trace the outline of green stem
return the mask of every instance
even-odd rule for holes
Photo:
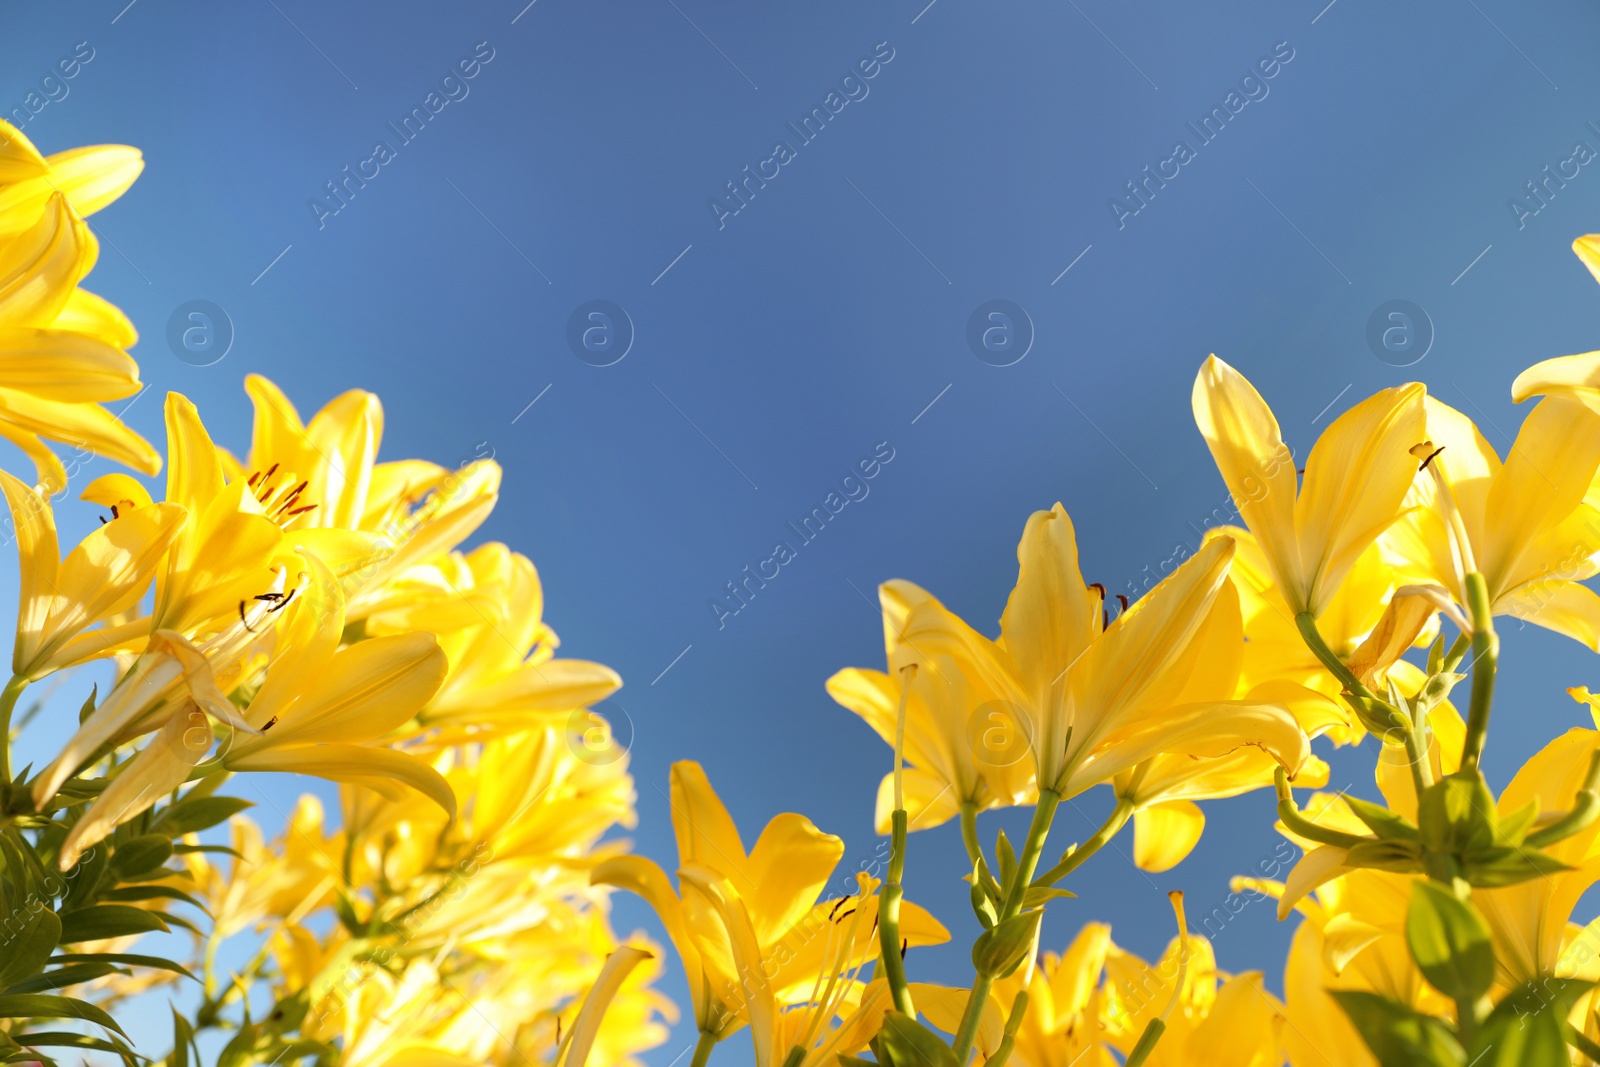
[[[970,861],[975,867],[983,857],[982,845],[978,836],[976,820],[977,810],[976,804],[970,800],[962,802],[960,817],[961,836]]]
[[[705,1067],[709,1059],[712,1049],[717,1043],[717,1038],[713,1033],[706,1031],[701,1031],[695,1048],[690,1067]]]
[[[1473,628],[1472,641],[1472,681],[1469,714],[1461,764],[1463,769],[1474,768],[1479,764],[1486,737],[1493,696],[1498,656],[1498,638],[1493,628],[1491,607],[1486,584],[1481,574],[1471,573],[1466,576],[1465,590]]]
[[[1025,843],[1006,895],[998,921],[1003,922],[1020,913],[1025,894],[1031,883],[1046,841],[1056,811],[1062,799],[1060,793],[1048,788],[1041,790]],[[965,1066],[974,1046],[983,1009],[995,976],[980,971],[975,976],[973,986],[957,1032],[954,1047],[957,1064]]]
[[[1409,717],[1403,733],[1405,747],[1414,785],[1415,795],[1419,800],[1433,783],[1433,779],[1425,714],[1420,708],[1414,708],[1415,714]]]
[[[1579,1051],[1593,1063],[1600,1064],[1600,1045],[1589,1038],[1581,1031],[1573,1027],[1564,1026],[1566,1042]]]
[[[1002,1039],[995,1052],[986,1060],[985,1067],[1004,1067],[1015,1044],[1015,1038],[1028,1007],[1028,995],[1026,990],[1019,990],[1014,998],[1011,1012],[1005,1027]]]
[[[1288,830],[1301,837],[1342,848],[1350,848],[1372,839],[1317,825],[1302,814],[1295,804],[1285,770],[1281,766],[1276,769],[1275,781],[1279,798],[1278,813]]]
[[[1588,827],[1600,814],[1600,749],[1592,753],[1585,778],[1571,808],[1567,813],[1548,825],[1527,834],[1524,840],[1527,845],[1537,848],[1543,848],[1565,839]]]
[[[11,738],[11,720],[18,698],[29,683],[26,677],[15,674],[0,692],[0,739],[5,743],[0,748],[0,780],[8,784],[11,780],[10,750]]]
[[[1021,856],[1000,917],[1001,922],[1020,913],[1025,892],[1030,886],[1047,838],[1056,811],[1061,800],[1061,794],[1051,789],[1041,789],[1039,798]]]
[[[1364,685],[1326,643],[1317,627],[1315,617],[1309,612],[1303,612],[1296,616],[1296,625],[1308,647],[1328,671],[1333,674],[1350,694],[1369,700],[1381,700]]]
[[[884,975],[897,1009],[907,1015],[915,1015],[901,952],[900,907],[903,896],[902,881],[905,857],[907,829],[907,812],[897,809],[892,815],[892,848],[887,878],[879,894],[879,936]]]
[[[1130,798],[1122,797],[1097,832],[1081,845],[1069,850],[1058,863],[1035,880],[1035,885],[1048,887],[1054,885],[1073,871],[1112,839],[1134,813],[1134,803]]]
[[[1141,1067],[1149,1057],[1166,1028],[1166,1022],[1158,1017],[1150,1020],[1137,1043],[1125,1062],[1123,1067]]]

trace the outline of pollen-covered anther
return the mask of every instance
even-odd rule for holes
[[[1421,461],[1418,469],[1419,473],[1427,470],[1434,459],[1445,450],[1445,446],[1434,447],[1432,441],[1426,441],[1410,448],[1410,453]]]
[[[302,503],[303,496],[309,485],[309,479],[297,480],[295,474],[287,474],[280,482],[274,478],[279,469],[279,464],[275,463],[264,471],[258,471],[251,475],[247,482],[255,498],[269,518],[276,523],[285,524],[318,507],[316,503]]]

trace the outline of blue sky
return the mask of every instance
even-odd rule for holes
[[[1214,351],[1255,380],[1301,455],[1339,406],[1411,377],[1474,417],[1502,451],[1518,423],[1509,380],[1535,359],[1600,347],[1600,292],[1566,246],[1600,224],[1600,173],[1574,145],[1600,150],[1600,12],[1576,0],[1189,4],[938,0],[755,6],[706,0],[498,0],[473,4],[100,1],[12,8],[0,46],[0,109],[25,108],[26,132],[45,152],[97,141],[138,144],[148,168],[132,193],[93,221],[104,248],[88,286],[126,308],[144,334],[135,353],[152,388],[126,419],[158,441],[162,391],[187,393],[226,443],[247,444],[246,372],[271,375],[306,412],[351,386],[379,391],[389,418],[384,452],[454,464],[492,451],[506,472],[502,503],[479,537],[505,540],[537,561],[565,653],[611,663],[628,682],[609,710],[631,724],[641,852],[673,862],[665,778],[671,760],[699,758],[752,839],[771,814],[796,809],[847,840],[847,866],[873,857],[872,800],[888,751],[821,688],[840,666],[882,666],[873,586],[891,576],[918,580],[979,627],[992,627],[1015,575],[1014,545],[1029,512],[1062,501],[1076,518],[1088,577],[1125,592],[1184,550],[1226,496],[1188,413],[1194,370]],[[1148,956],[1170,937],[1163,893],[1181,887],[1202,913],[1224,901],[1228,878],[1275,854],[1266,796],[1212,804],[1206,840],[1176,871],[1147,878],[1111,849],[1079,877],[1080,899],[1053,910],[1047,940],[1062,946],[1082,920],[1107,919],[1124,945]],[[1562,688],[1597,681],[1591,655],[1557,637],[1511,629],[1490,774],[1498,784],[1547,737],[1583,721]],[[912,892],[954,927],[958,944],[912,957],[914,976],[962,983],[970,922],[953,827],[914,838]],[[711,604],[834,490],[856,497],[734,616]],[[1291,929],[1254,904],[1215,938],[1223,968],[1279,970]],[[170,320],[198,299],[223,310],[233,341],[220,362],[179,358],[166,339]],[[1398,300],[1420,339],[1397,355],[1368,340]],[[1335,784],[1371,793],[1370,749],[1335,757]],[[1062,844],[1085,835],[1107,798],[1091,795],[1063,814]],[[970,345],[997,306],[1016,335],[998,353]],[[41,82],[83,43],[93,55],[69,81]],[[874,451],[893,455],[868,482],[843,482]],[[693,1039],[686,1026],[652,1060],[665,1066]],[[648,924],[642,908],[619,901],[618,925]],[[666,987],[685,1000],[675,962]]]

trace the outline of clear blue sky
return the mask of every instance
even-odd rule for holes
[[[535,558],[566,653],[611,663],[628,681],[616,702],[632,723],[641,851],[672,864],[665,774],[673,759],[699,758],[753,836],[772,813],[796,809],[847,840],[849,866],[873,856],[872,800],[888,751],[821,688],[839,666],[882,664],[873,585],[891,576],[918,580],[979,626],[992,627],[1015,575],[1014,544],[1028,513],[1061,499],[1077,519],[1087,574],[1115,591],[1142,583],[1226,497],[1188,412],[1190,381],[1209,351],[1253,377],[1302,455],[1334,403],[1413,377],[1476,418],[1502,450],[1520,418],[1508,400],[1510,378],[1535,359],[1600,347],[1600,293],[1566,245],[1600,224],[1600,166],[1573,164],[1575,141],[1600,149],[1600,14],[1587,2],[1300,0],[1207,5],[1096,0],[880,0],[772,6],[709,0],[499,0],[469,4],[96,1],[10,6],[0,52],[0,110],[54,95],[24,129],[45,152],[97,141],[140,145],[148,168],[130,195],[94,220],[104,251],[89,286],[127,309],[145,335],[135,353],[153,390],[127,418],[158,441],[162,390],[188,393],[226,442],[248,443],[247,371],[272,375],[305,410],[354,385],[378,390],[389,414],[385,453],[453,463],[492,450],[507,472],[502,504],[482,532]],[[1275,846],[1267,797],[1211,805],[1209,832],[1193,857],[1168,875],[1146,877],[1110,850],[1079,878],[1080,900],[1053,909],[1047,940],[1062,946],[1082,920],[1109,919],[1120,942],[1149,955],[1171,936],[1163,892],[1178,886],[1203,913]],[[1560,638],[1511,630],[1491,775],[1499,783],[1543,739],[1582,719],[1561,688],[1600,681],[1593,657]],[[883,441],[894,457],[827,528],[721,629],[710,602]],[[972,933],[953,827],[914,838],[912,891],[966,938]],[[168,349],[167,320],[192,299],[224,308],[235,338],[221,362],[196,368]],[[1224,968],[1279,970],[1290,930],[1256,904],[1216,938]],[[1425,359],[1397,369],[1368,346],[1368,319],[1394,299],[1423,308],[1434,335]],[[973,311],[997,299],[1023,309],[1033,326],[1032,347],[978,358],[966,340]],[[633,341],[618,363],[619,340],[580,360],[568,342],[570,317],[597,299],[626,311]],[[965,944],[913,956],[916,977],[964,982]],[[1572,174],[1536,215],[1510,205],[1546,166]],[[1335,785],[1371,792],[1370,750],[1336,760]],[[81,41],[94,53],[70,81],[38,84]],[[1086,834],[1105,797],[1064,813],[1063,842]],[[692,1039],[687,1027],[653,1058],[663,1067]],[[647,920],[630,901],[617,907],[623,931]],[[1127,199],[1126,183],[1148,178],[1146,203]],[[741,204],[725,186],[751,175]],[[666,987],[686,1002],[675,962]]]

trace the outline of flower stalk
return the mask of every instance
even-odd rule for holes
[[[1476,572],[1466,575],[1465,588],[1468,602],[1467,606],[1473,627],[1471,651],[1472,655],[1472,681],[1468,720],[1461,763],[1463,768],[1476,768],[1479,764],[1486,738],[1496,676],[1499,644],[1493,625],[1491,608],[1486,584],[1482,575]]]

